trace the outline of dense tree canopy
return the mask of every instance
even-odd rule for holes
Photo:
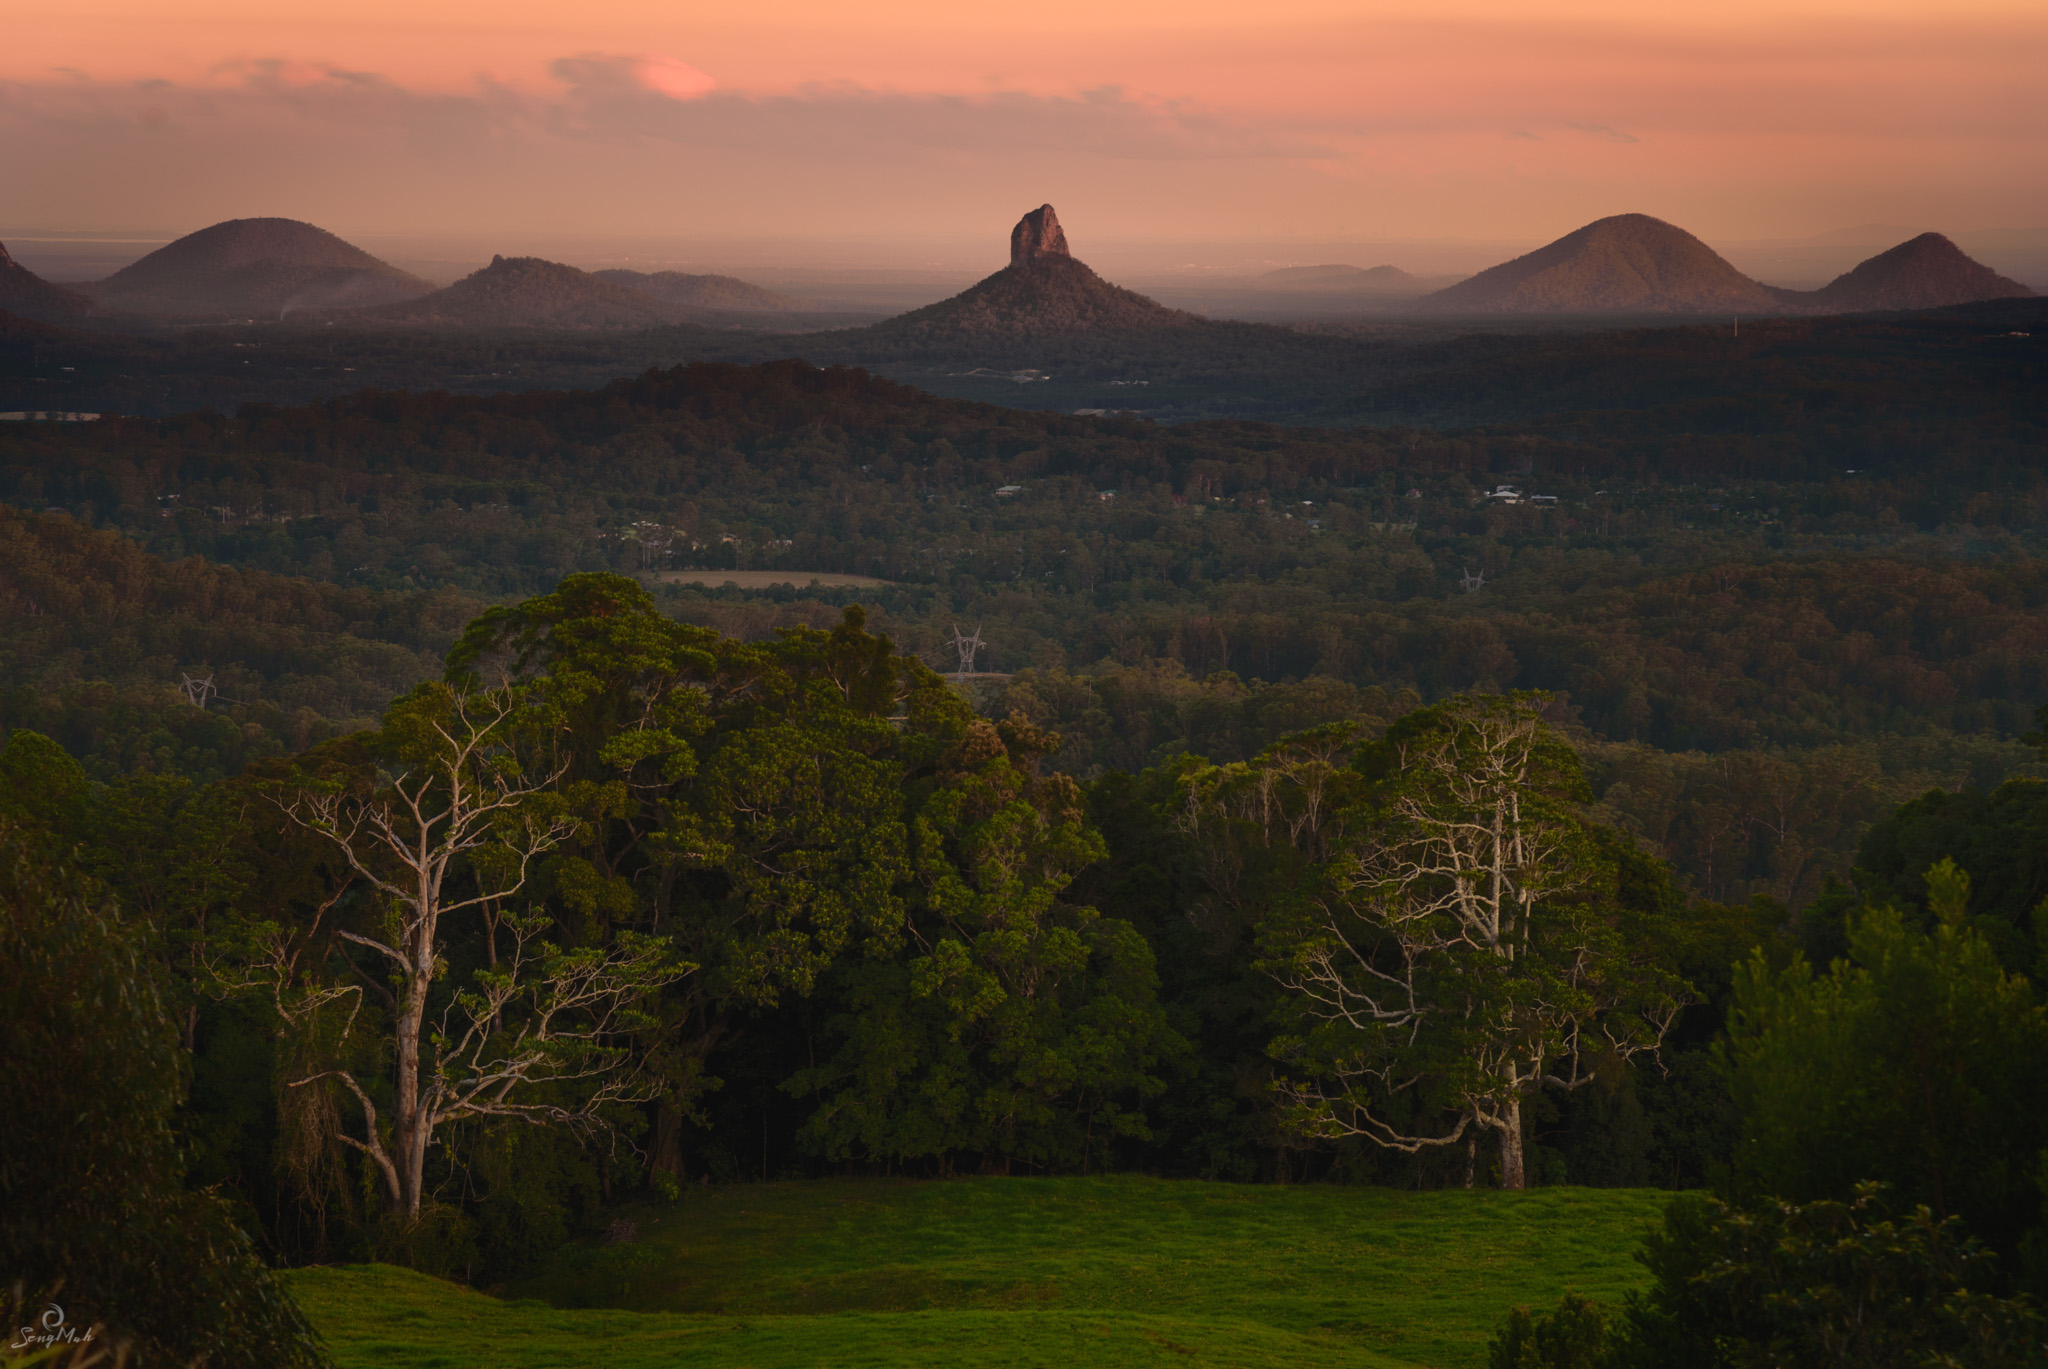
[[[1734,1172],[1751,1189],[1797,1200],[1849,1198],[1862,1180],[1883,1180],[1908,1204],[1925,1204],[1940,1218],[1959,1215],[1970,1229],[2010,1256],[2042,1217],[2036,1186],[2048,1088],[2048,1018],[2026,978],[2005,972],[1990,944],[1966,924],[1970,879],[1947,859],[1926,872],[1935,925],[1925,933],[1911,928],[1897,910],[1883,905],[1850,919],[1847,957],[1819,972],[1801,959],[1779,971],[1755,959],[1739,973],[1730,1012],[1727,1054],[1735,1100],[1747,1118]]]

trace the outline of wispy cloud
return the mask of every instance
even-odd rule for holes
[[[1027,149],[1136,160],[1208,158],[1311,159],[1333,155],[1328,145],[1178,102],[1147,101],[1111,86],[1062,97],[1003,91],[977,95],[884,93],[849,84],[814,86],[786,95],[758,96],[718,90],[712,78],[673,57],[582,52],[550,64],[558,90],[538,93],[487,82],[455,94],[411,91],[375,73],[273,60],[244,60],[217,66],[205,84],[68,82],[50,85],[0,82],[0,122],[109,129],[142,121],[193,128],[224,121],[326,123],[357,130],[385,129],[458,147],[469,137],[542,137],[587,142],[669,142],[697,147],[768,151],[797,160],[837,157],[856,150],[1000,153]]]
[[[1606,141],[1625,144],[1634,144],[1640,141],[1637,137],[1604,124],[1567,123],[1568,127]]]
[[[374,72],[269,59],[222,64],[197,82],[0,82],[0,163],[10,167],[9,212],[16,222],[139,222],[122,203],[155,205],[144,216],[162,224],[267,212],[388,224],[504,221],[608,228],[717,223],[723,231],[801,232],[821,218],[842,220],[853,204],[871,232],[933,222],[929,208],[951,197],[955,222],[973,199],[1035,201],[1061,187],[1108,187],[1138,203],[1158,184],[1226,186],[1245,176],[1304,176],[1303,165],[1338,155],[1334,140],[1255,123],[1195,104],[1147,99],[1110,85],[1060,97],[1002,90],[976,95],[900,93],[835,83],[769,96],[722,90],[681,60],[587,51],[553,61],[550,84],[534,90],[482,79],[460,92],[415,91]],[[1216,171],[1219,162],[1266,172]]]
[[[981,95],[882,93],[851,84],[817,85],[784,95],[759,96],[717,91],[681,101],[649,82],[638,58],[585,54],[553,63],[552,73],[566,88],[560,99],[530,99],[519,113],[534,126],[560,136],[590,140],[654,140],[708,147],[761,151],[801,160],[880,152],[1000,155],[1028,150],[1136,160],[1180,160],[1194,158],[1310,159],[1333,155],[1327,146],[1179,103],[1144,101],[1116,87],[1101,87],[1070,96],[1047,96],[1000,90]]]

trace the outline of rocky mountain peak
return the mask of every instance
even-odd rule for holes
[[[1024,268],[1040,257],[1070,257],[1068,244],[1053,207],[1047,204],[1023,216],[1013,230],[1011,241],[1011,266]]]
[[[1103,280],[1083,262],[1073,257],[1052,205],[1045,205],[1025,215],[1013,228],[1011,263],[954,297],[877,324],[857,334],[874,355],[1002,359],[1011,367],[1040,354],[1030,351],[1084,334],[1132,333],[1201,327],[1204,321]]]

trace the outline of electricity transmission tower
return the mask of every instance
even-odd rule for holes
[[[1485,574],[1483,570],[1476,575],[1466,566],[1460,582],[1463,593],[1473,593],[1485,586]]]
[[[953,627],[952,643],[959,656],[958,676],[964,676],[974,673],[974,657],[984,646],[979,623],[971,638],[962,635],[956,623]]]

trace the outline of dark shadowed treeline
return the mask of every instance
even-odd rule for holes
[[[1674,327],[1669,316],[1630,321],[1607,317],[1377,319],[1304,325],[1300,330],[1216,320],[1198,328],[1084,330],[959,339],[941,348],[889,329],[777,333],[684,327],[623,331],[498,328],[310,328],[293,323],[181,330],[149,336],[83,334],[0,318],[0,407],[162,415],[256,403],[295,404],[365,389],[439,390],[474,395],[601,387],[619,378],[695,360],[752,364],[799,357],[821,366],[856,366],[941,395],[1066,412],[1085,408],[1134,409],[1165,423],[1236,418],[1338,427],[1409,425],[1437,429],[1506,425],[1594,442],[1654,440],[1711,461],[1739,450],[1753,473],[1862,463],[1835,458],[1942,459],[1959,432],[2021,464],[2042,433],[2039,374],[2044,304],[2024,298],[1886,316],[1721,320]]]

